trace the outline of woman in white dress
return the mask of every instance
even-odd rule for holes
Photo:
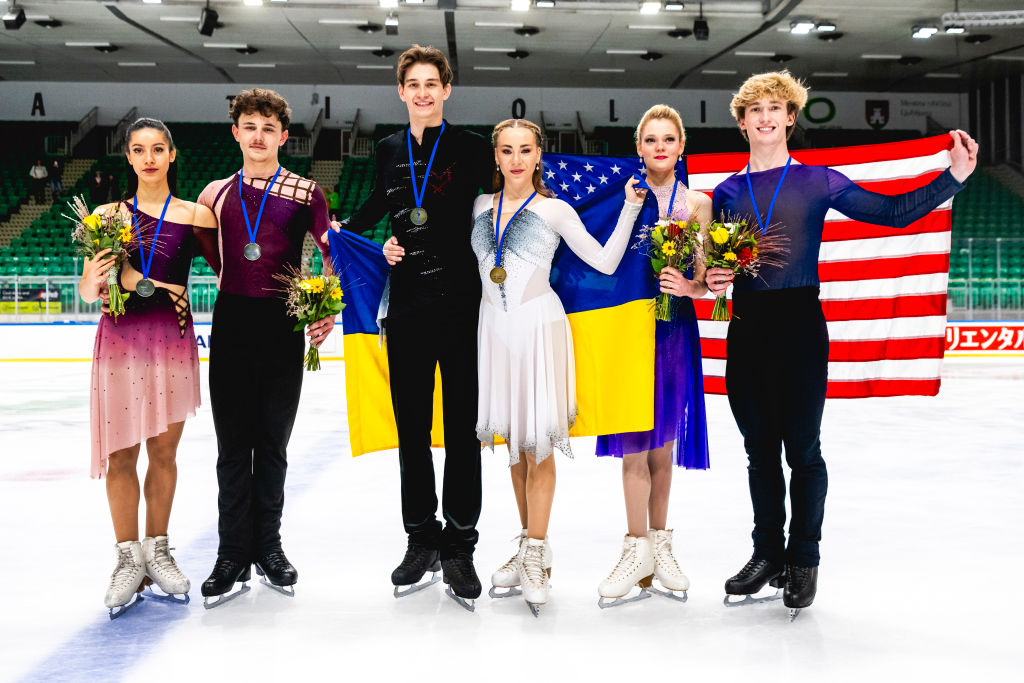
[[[553,197],[542,182],[542,130],[535,124],[518,118],[500,122],[491,134],[495,150],[497,194],[480,195],[475,202],[472,241],[483,285],[478,332],[479,386],[478,437],[493,447],[495,434],[505,440],[509,447],[511,479],[522,523],[519,552],[492,576],[492,598],[522,593],[535,615],[546,601],[552,554],[546,538],[556,478],[554,460],[549,457],[556,448],[571,457],[568,435],[577,415],[573,345],[570,327],[561,302],[549,283],[552,259],[562,239],[588,265],[609,276],[615,271],[627,247],[643,199],[632,189],[637,181],[631,178],[625,188],[625,201],[613,234],[604,246],[591,237],[571,205]]]

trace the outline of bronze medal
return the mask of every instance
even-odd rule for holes
[[[496,284],[501,284],[505,281],[507,277],[507,273],[505,269],[501,266],[497,266],[492,268],[490,272],[490,280]]]

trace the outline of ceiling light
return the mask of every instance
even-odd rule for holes
[[[986,42],[991,39],[992,36],[987,34],[970,34],[965,37],[964,41],[970,44],[978,44]]]
[[[655,61],[661,59],[663,56],[663,54],[658,52],[652,51],[648,51],[641,55],[641,59],[648,61]]]
[[[100,47],[109,47],[112,45],[107,41],[65,41],[65,47],[91,47],[95,48]]]
[[[340,50],[351,51],[369,51],[380,50],[384,48],[380,45],[372,46],[344,45],[340,45],[339,48]]]
[[[912,30],[912,38],[921,39],[927,39],[938,33],[938,29],[932,26],[915,26]]]
[[[626,27],[631,30],[674,30],[676,27],[673,25],[641,25],[631,24]]]
[[[243,4],[247,6],[262,6],[263,3],[262,0],[243,0]]]
[[[741,50],[733,52],[735,56],[748,57],[765,57],[770,58],[775,56],[775,52],[765,51],[743,51]]]
[[[960,73],[942,72],[930,72],[925,74],[925,78],[950,78],[955,79],[961,77]]]
[[[956,25],[953,25],[945,27],[945,34],[961,34],[966,33],[966,28],[962,26]]]
[[[276,64],[272,63],[239,63],[238,66],[240,68],[276,68]],[[271,0],[274,1],[285,1],[283,0]]]
[[[333,18],[322,18],[318,20],[318,24],[327,25],[360,25],[369,23],[369,19],[355,19]]]
[[[554,0],[537,0],[536,5],[537,8],[545,9],[549,9],[554,8],[556,4]]]
[[[507,53],[507,56],[512,59],[518,61],[524,59],[528,57],[530,53],[528,51],[516,49]]]
[[[815,27],[814,21],[804,20],[792,22],[790,26],[790,33],[795,34],[809,34]]]
[[[112,44],[106,44],[108,45],[95,46],[94,50],[95,49],[105,54],[113,53],[119,50],[119,46]]]
[[[474,23],[474,26],[482,28],[519,28],[525,25],[521,22],[494,22],[478,21]]]
[[[519,12],[528,11],[530,8],[530,0],[511,0],[510,5],[510,10]]]
[[[382,58],[386,58],[390,57],[394,55],[394,50],[387,48],[383,48],[381,49],[373,50],[372,53],[375,56]]]
[[[37,63],[33,60],[0,60],[0,66],[31,66]]]
[[[198,16],[161,16],[158,21],[168,22],[195,23],[199,20]]]
[[[472,69],[482,71],[510,71],[511,67],[505,66],[474,66]]]
[[[253,54],[258,52],[258,48],[246,45],[248,46],[241,48],[237,48],[236,51],[241,54]]]
[[[623,68],[589,68],[588,71],[595,73],[624,73],[626,70]]]
[[[993,55],[988,58],[992,60],[1009,61],[1024,61],[1024,55]]]
[[[398,0],[379,0],[379,7],[389,9],[398,7]]]
[[[425,0],[406,0],[406,4],[423,4]]]
[[[843,78],[848,76],[848,72],[814,72],[810,75],[813,77],[828,78]]]
[[[203,42],[203,48],[220,49],[245,49],[249,46],[245,43],[211,42]]]
[[[694,33],[689,29],[682,29],[678,28],[668,31],[667,35],[673,38],[678,39],[682,39],[688,37]]]
[[[607,49],[605,54],[614,55],[640,55],[645,54],[646,50],[630,49]]]
[[[655,14],[659,12],[661,8],[661,1],[654,1],[646,0],[640,4],[640,14]]]
[[[540,29],[534,26],[521,26],[513,31],[515,34],[526,37],[531,37],[537,35],[540,31]]]
[[[702,70],[701,74],[710,75],[737,75],[737,70],[733,70],[705,69],[707,70]]]
[[[769,59],[777,63],[784,63],[790,61],[794,59],[793,55],[785,54],[776,54]]]
[[[46,17],[45,19],[34,21],[39,26],[49,29],[58,28],[63,25],[61,21],[53,18]]]
[[[472,49],[476,52],[496,52],[507,53],[515,50],[515,47],[489,47],[485,46],[483,47],[475,47]]]
[[[837,27],[834,23],[830,22],[822,22],[817,24],[815,28],[817,32],[831,32],[836,31]]]
[[[667,11],[682,11],[684,8],[684,4],[681,2],[666,2],[664,9]]]
[[[390,71],[394,67],[390,65],[383,65],[375,64],[377,65],[370,64],[372,65],[357,64],[355,68],[362,70],[376,70],[385,69]]]
[[[126,68],[141,67],[156,67],[158,63],[154,62],[118,62],[118,66]]]
[[[144,4],[159,4],[163,1],[161,0],[142,0]],[[119,65],[121,64],[120,62]]]
[[[901,55],[895,54],[862,54],[861,58],[865,60],[899,60],[901,57]]]
[[[897,61],[900,65],[909,66],[915,65],[921,62],[923,58],[916,56],[901,56]]]
[[[840,39],[844,36],[843,32],[834,31],[836,32],[829,32],[823,33],[817,36],[819,40],[829,43],[834,42]]]

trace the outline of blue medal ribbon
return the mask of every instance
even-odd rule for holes
[[[523,209],[528,205],[537,194],[536,189],[529,197],[516,211],[506,224],[505,229],[500,232],[500,240],[499,235],[501,211],[503,203],[503,188],[499,195],[499,202],[498,213],[495,219],[495,226],[497,246],[496,259],[495,267],[501,267],[501,258],[503,242],[509,226]]]
[[[133,218],[134,219],[138,237],[140,252],[140,257],[142,272],[142,280],[148,280],[156,245],[172,195],[169,193],[164,203],[151,244],[148,257],[146,256],[145,247],[143,243],[140,223],[139,225],[137,206],[137,193],[133,199]]]
[[[265,190],[262,197],[256,221],[255,227],[250,224],[249,217],[242,194],[243,178],[243,173],[244,169],[240,169],[239,174],[238,190],[240,202],[248,234],[250,239],[250,243],[255,243],[257,233],[268,195],[282,168],[280,165]]]
[[[787,173],[793,159],[790,155],[788,159],[774,192],[765,220],[762,220],[754,195],[750,178],[750,170],[748,162],[746,177],[749,193],[753,208],[761,229],[762,234],[766,232],[766,225],[770,225],[774,206]]]
[[[676,192],[678,187],[678,182],[673,174],[673,187],[671,195],[667,215],[667,217],[670,221],[672,218],[672,212],[674,205],[674,201],[676,196]]]
[[[422,188],[417,188],[416,172],[415,172],[413,155],[411,137],[411,126],[407,131],[407,142],[410,173],[416,208],[421,208],[427,185],[427,181],[435,156],[440,138],[443,134],[446,122],[442,121],[441,129],[434,143],[423,180],[423,184]]]

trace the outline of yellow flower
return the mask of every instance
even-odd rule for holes
[[[119,238],[122,243],[127,243],[131,240],[132,236],[131,229],[127,227],[121,229],[119,234]]]
[[[730,251],[723,254],[723,258],[727,261],[735,261],[738,259],[737,258],[736,254]]]
[[[667,256],[671,256],[675,254],[676,250],[675,246],[673,242],[665,242],[662,246],[661,252]]]
[[[342,291],[339,287],[332,290],[330,295],[332,299],[337,300],[342,299]]]
[[[299,282],[299,286],[302,290],[306,291],[310,291],[311,287],[309,280],[303,280]]]
[[[758,254],[758,250],[755,246],[752,251],[752,256],[755,258],[757,258]]]
[[[313,278],[308,281],[310,285],[310,291],[313,293],[321,293],[324,288],[324,284],[322,278]]]
[[[727,242],[729,238],[729,234],[728,230],[723,227],[717,229],[710,232],[710,236],[711,236],[715,244],[723,244]]]
[[[94,232],[99,230],[102,226],[102,221],[101,217],[95,214],[90,215],[85,217],[82,221],[85,226],[90,230]]]

